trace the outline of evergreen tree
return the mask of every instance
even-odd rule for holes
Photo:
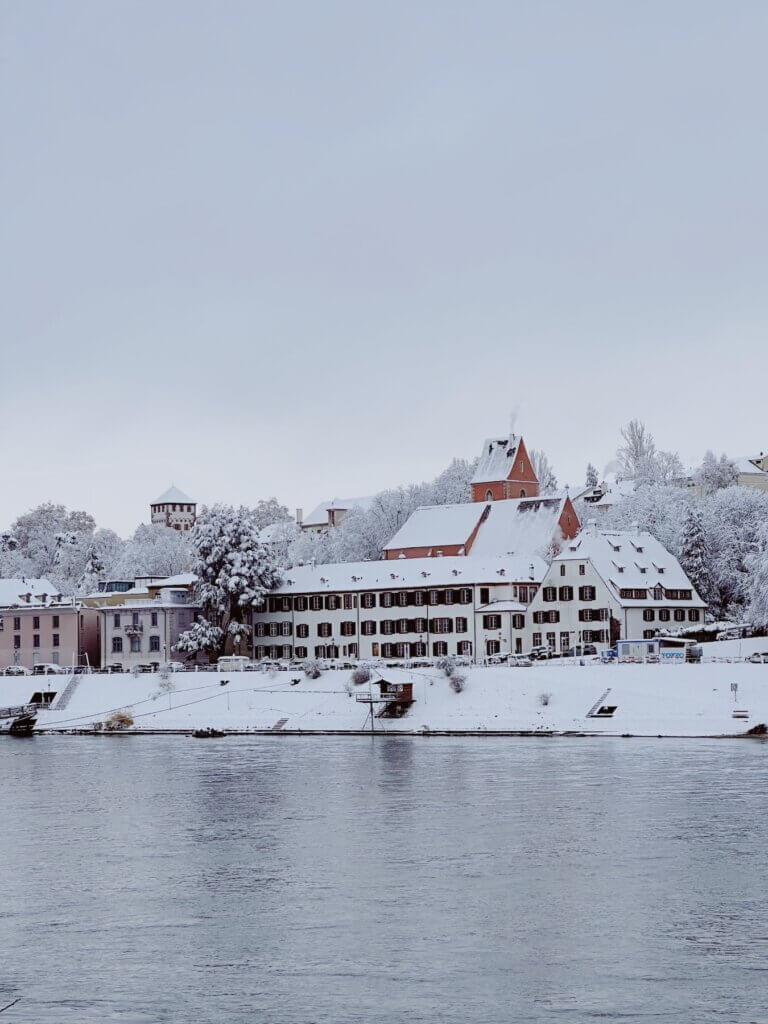
[[[700,513],[696,507],[691,507],[686,514],[681,542],[680,562],[689,579],[703,600],[709,603],[711,598],[712,584],[708,566],[710,561],[709,553]]]
[[[252,609],[263,606],[266,593],[279,583],[279,575],[270,552],[258,541],[259,523],[253,510],[218,504],[202,510],[190,534],[193,555],[192,570],[197,577],[196,596],[202,607],[202,616],[194,626],[178,638],[177,650],[189,653],[205,652],[216,657],[232,647],[239,651],[251,634]]]
[[[590,488],[596,488],[598,485],[598,474],[594,465],[589,462],[586,472],[585,487]]]

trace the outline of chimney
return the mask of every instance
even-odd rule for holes
[[[535,573],[534,566],[532,562],[529,566],[529,578],[534,581]]]
[[[301,528],[303,521],[303,508],[296,508],[295,519],[296,517],[296,524]]]

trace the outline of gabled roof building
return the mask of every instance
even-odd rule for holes
[[[194,525],[196,517],[196,502],[174,485],[173,485],[151,503],[151,522],[156,525],[163,525],[183,532],[189,530]]]

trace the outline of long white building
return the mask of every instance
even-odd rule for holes
[[[479,660],[499,654],[528,652],[533,646],[546,645],[559,653],[589,642],[602,650],[621,638],[641,638],[703,621],[705,606],[675,558],[651,534],[638,532],[599,532],[592,525],[564,545],[550,565],[539,557],[506,556],[486,559],[475,556],[408,558],[370,562],[296,567],[286,571],[286,580],[253,615],[253,658],[300,658],[392,659],[457,655]]]

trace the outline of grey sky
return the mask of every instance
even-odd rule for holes
[[[767,4],[744,2],[467,3],[41,2],[3,0],[0,72],[3,321],[0,378],[3,436],[0,525],[45,498],[90,509],[101,523],[126,533],[147,516],[147,502],[173,481],[202,501],[252,502],[274,494],[291,507],[435,476],[454,455],[474,456],[485,436],[506,430],[512,406],[529,445],[546,449],[562,483],[581,484],[588,459],[602,468],[615,451],[619,426],[633,415],[645,419],[660,444],[693,461],[708,447],[738,455],[768,447],[766,416],[766,86]]]

